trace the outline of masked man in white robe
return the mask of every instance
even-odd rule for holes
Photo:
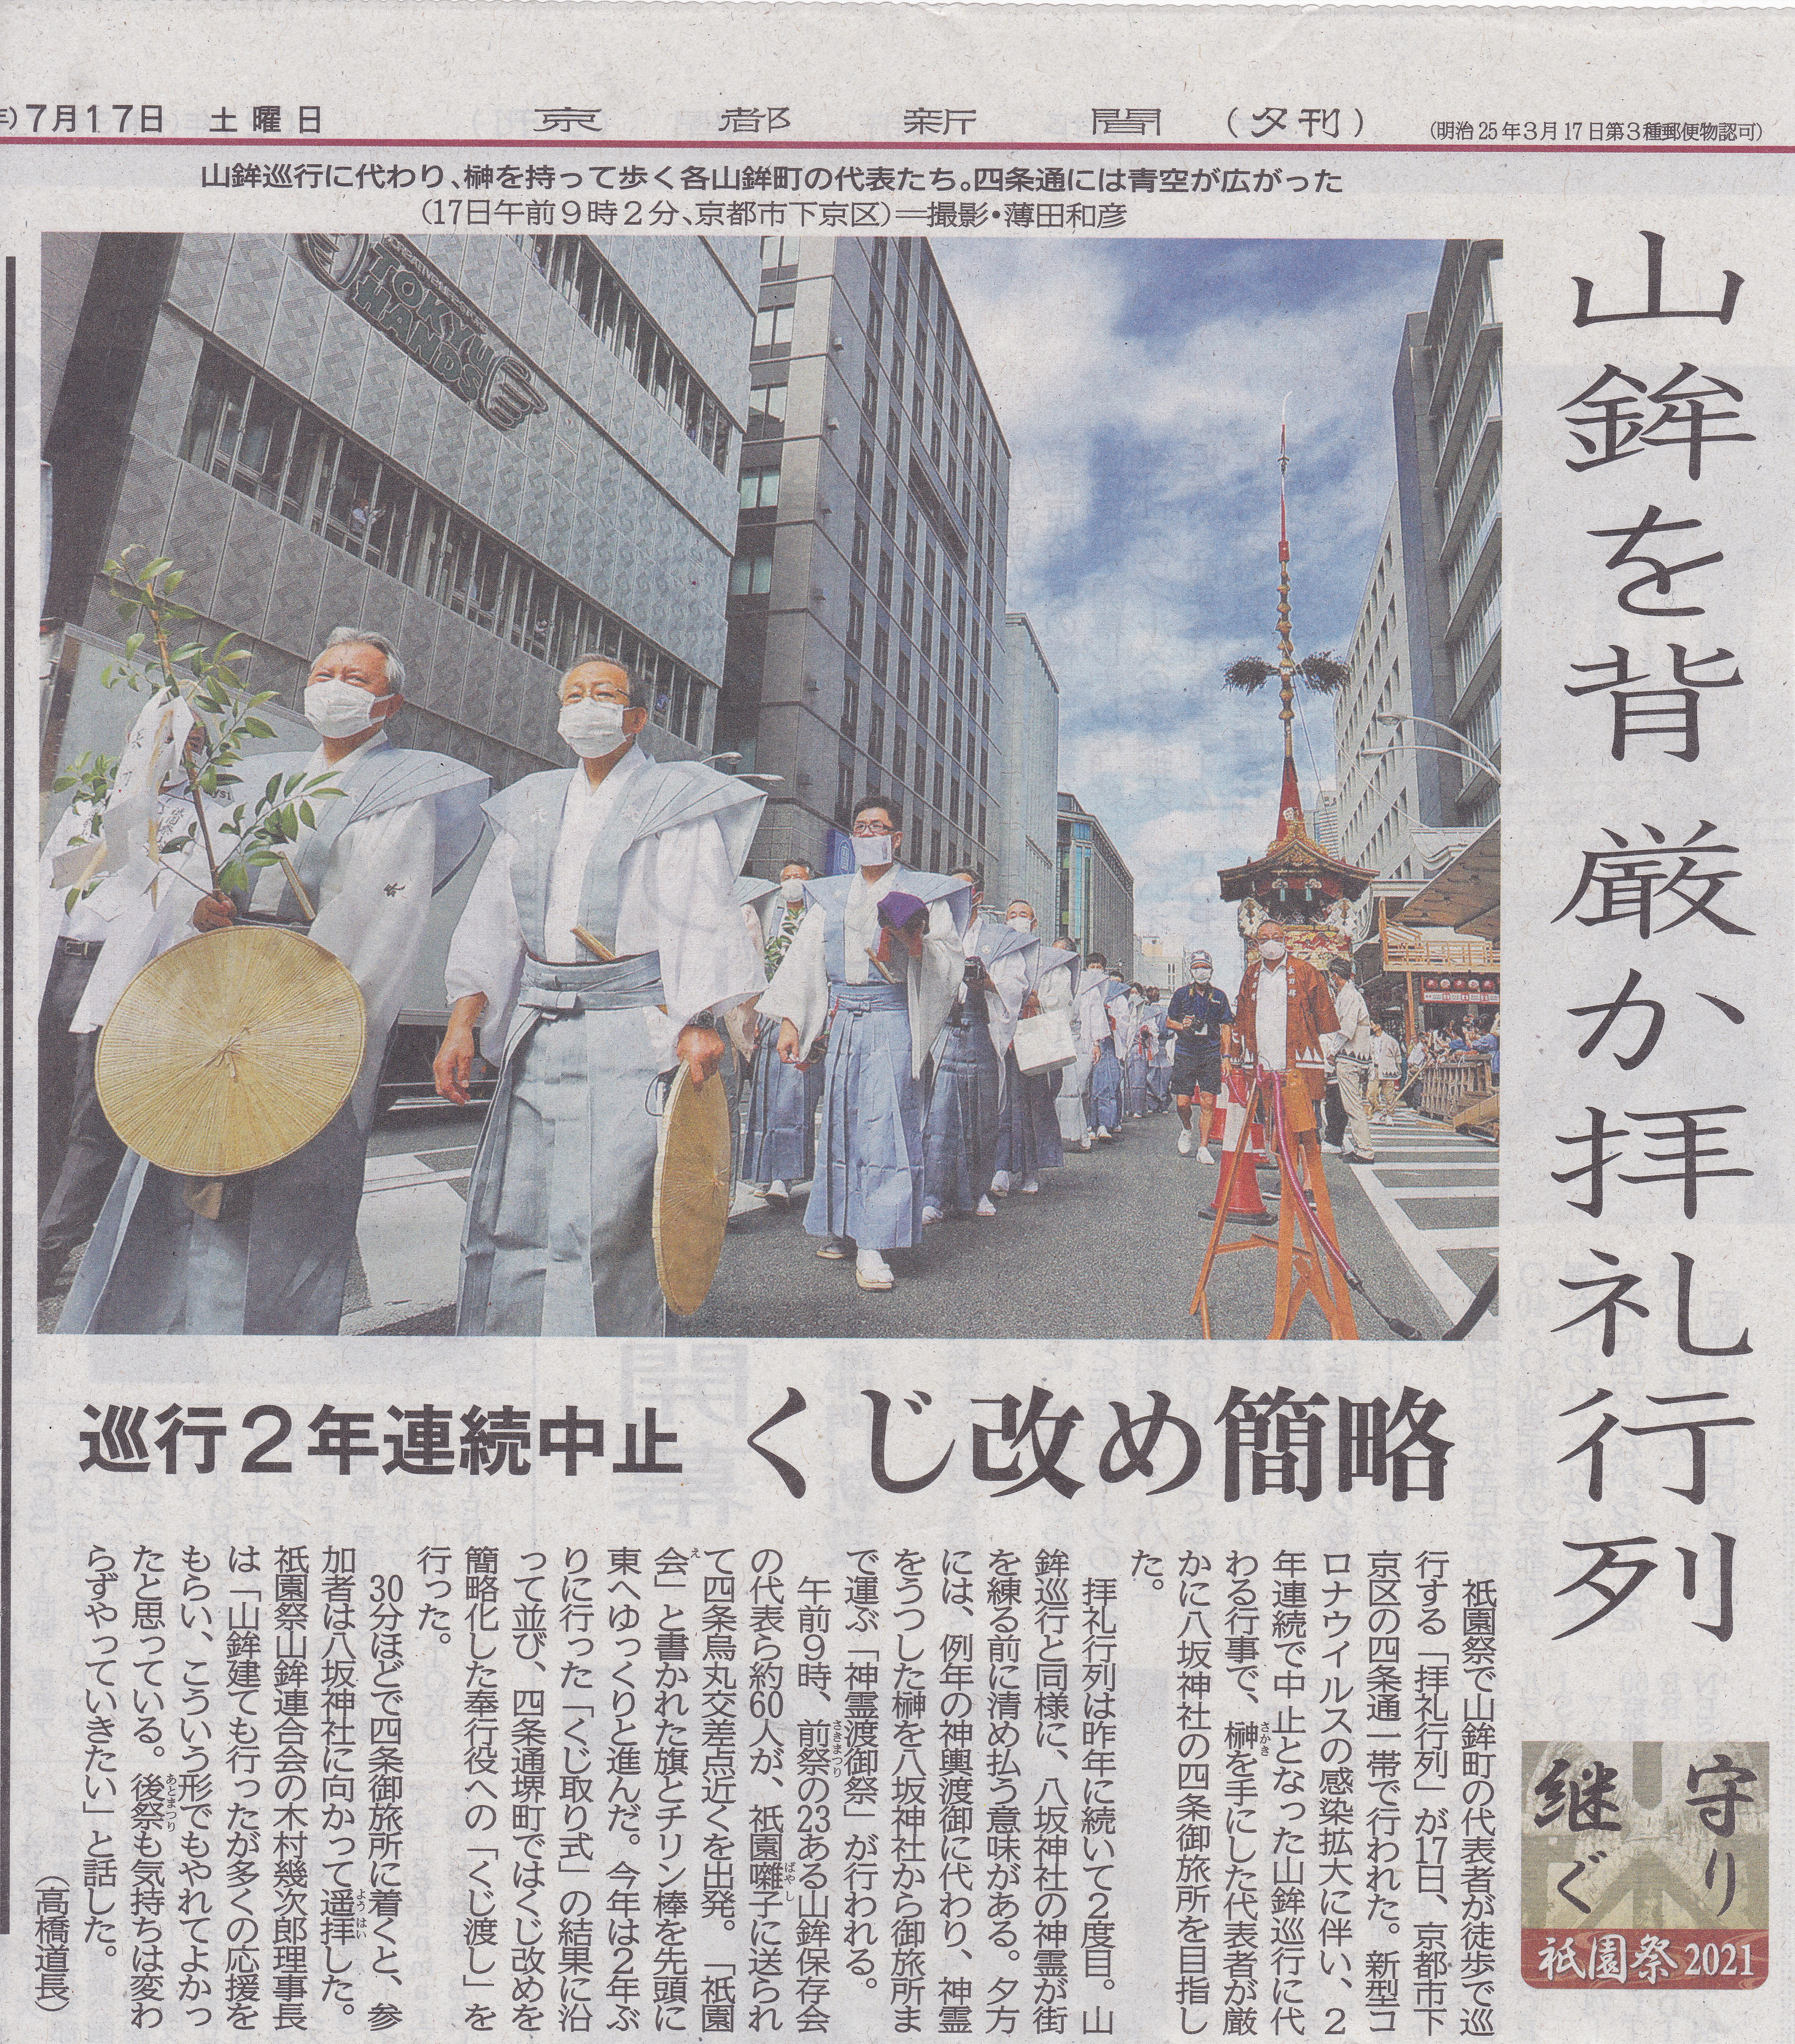
[[[1005,913],[1009,947],[989,967],[995,989],[994,1032],[1003,1058],[1003,1089],[997,1169],[992,1189],[1001,1198],[1016,1188],[1028,1197],[1040,1192],[1040,1173],[1063,1165],[1062,1124],[1054,1100],[1059,1072],[1024,1072],[1013,1047],[1018,1024],[1049,1008],[1070,1005],[1077,961],[1070,951],[1047,947],[1040,939],[1032,904],[1019,897],[1010,901]]]
[[[1123,1055],[1125,1050],[1129,1006],[1125,986],[1109,972],[1104,955],[1093,951],[1087,959],[1079,984],[1076,1009],[1079,1034],[1090,1047],[1091,1059],[1087,1089],[1086,1111],[1091,1132],[1099,1142],[1113,1140],[1121,1122],[1123,1094]]]
[[[933,1224],[951,1212],[973,1212],[982,1218],[995,1218],[997,1210],[992,1200],[1002,1109],[1004,1039],[1001,1004],[990,974],[994,962],[1021,947],[1013,932],[982,912],[982,874],[974,867],[959,867],[949,876],[971,889],[973,911],[961,938],[965,971],[944,1026],[933,1047],[934,1069],[924,1128],[924,1224]]]
[[[916,1245],[922,1231],[924,1105],[920,1076],[960,983],[965,962],[960,937],[971,911],[971,892],[963,880],[911,870],[901,865],[902,811],[896,800],[869,794],[855,809],[851,824],[859,870],[809,884],[809,909],[760,1004],[761,1012],[780,1021],[779,1054],[790,1063],[804,1059],[826,1024],[830,1033],[823,1089],[824,1128],[804,1228],[823,1239],[817,1255],[834,1260],[854,1256],[857,1282],[864,1290],[889,1291],[895,1281],[883,1252]],[[900,930],[881,922],[880,905],[890,895],[918,905]]]
[[[788,1203],[790,1187],[813,1178],[816,1152],[815,1121],[822,1088],[823,1055],[817,1050],[804,1065],[790,1066],[778,1055],[778,1024],[764,1019],[754,1049],[742,1169],[743,1182],[782,1208]],[[775,974],[807,912],[806,888],[814,876],[808,862],[795,859],[783,864],[778,887],[762,908],[760,929],[765,970],[770,980]]]
[[[245,763],[244,778],[297,772],[328,781],[340,792],[314,804],[315,820],[287,850],[292,875],[279,863],[258,870],[245,900],[214,892],[201,900],[191,920],[203,932],[244,920],[290,927],[332,952],[355,978],[366,1009],[366,1051],[350,1097],[323,1132],[291,1155],[260,1170],[210,1181],[177,1177],[127,1153],[59,1323],[60,1332],[215,1335],[335,1335],[355,1242],[367,1151],[386,1047],[417,955],[431,897],[465,862],[478,842],[487,777],[451,758],[393,745],[386,727],[402,702],[403,664],[384,637],[348,627],[333,632],[310,668],[304,713],[322,741],[312,755],[270,754]]]
[[[1063,1144],[1087,1151],[1093,1147],[1090,1125],[1086,1114],[1085,1097],[1090,1076],[1092,1050],[1082,1033],[1082,1006],[1078,998],[1082,982],[1082,963],[1070,937],[1056,938],[1051,950],[1065,959],[1065,966],[1044,981],[1039,998],[1044,1010],[1065,1009],[1075,1050],[1074,1062],[1060,1070],[1053,1103]]]
[[[452,939],[445,974],[452,1015],[433,1067],[439,1093],[465,1105],[478,1027],[486,1052],[502,1068],[469,1183],[456,1323],[459,1335],[649,1335],[666,1331],[652,1239],[652,1191],[657,1144],[656,1077],[685,1063],[698,1084],[721,1083],[726,1014],[764,986],[760,949],[746,927],[734,889],[766,798],[759,790],[694,762],[657,762],[636,743],[648,721],[648,687],[608,658],[575,665],[560,681],[559,732],[580,763],[518,781],[486,805],[496,836]]]

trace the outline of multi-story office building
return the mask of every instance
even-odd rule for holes
[[[990,866],[999,851],[1005,670],[999,640],[1005,614],[1009,454],[927,240],[772,236],[761,243],[748,426],[730,588],[728,651],[716,743],[743,755],[738,770],[764,775],[770,799],[751,863],[762,873],[796,855],[832,871],[849,864],[846,833],[854,801],[873,790],[902,801],[908,858],[932,870],[967,860]]]
[[[1337,782],[1325,778],[1318,786],[1313,818],[1316,841],[1336,858],[1340,857],[1340,808]]]
[[[1169,993],[1183,983],[1186,976],[1186,954],[1182,947],[1155,936],[1144,934],[1137,939],[1132,976],[1143,987]]]
[[[1410,317],[1395,386],[1397,473],[1410,584],[1408,594],[1415,717],[1433,720],[1430,739],[1448,752],[1420,755],[1424,824],[1486,825],[1500,812],[1499,787],[1479,761],[1500,765],[1501,656],[1501,244],[1497,241],[1447,243],[1428,313]],[[1460,746],[1436,728],[1443,723],[1470,742]],[[1429,771],[1438,775],[1437,794],[1426,788]]]
[[[1040,927],[1045,928],[1052,917],[1056,884],[1059,689],[1029,620],[1024,613],[1009,613],[1005,617],[1002,640],[1005,677],[1001,717],[1003,789],[997,824],[998,843],[987,893],[1008,899],[1025,898],[1035,907]]]
[[[1070,936],[1081,955],[1098,951],[1120,974],[1131,971],[1136,953],[1133,876],[1099,820],[1067,791],[1058,792],[1057,847],[1058,875],[1056,936]]]
[[[1349,654],[1349,679],[1336,705],[1343,855],[1390,878],[1420,878],[1410,831],[1480,829],[1498,815],[1501,728],[1501,244],[1494,240],[1447,244],[1429,309],[1407,320],[1393,392],[1397,480]]]
[[[409,670],[401,739],[467,759],[502,783],[569,756],[555,735],[555,679],[578,654],[603,651],[646,675],[655,688],[648,749],[685,758],[712,751],[758,278],[755,242],[698,237],[111,235],[46,238],[46,439],[55,501],[46,610],[72,636],[118,632],[104,562],[132,545],[171,557],[186,571],[181,599],[252,650],[248,679],[296,708],[309,660],[332,627],[350,623],[390,636]],[[54,733],[69,719],[67,701],[49,709]],[[70,693],[79,662],[56,667]]]
[[[1414,727],[1411,649],[1406,595],[1409,588],[1398,490],[1393,492],[1347,659],[1348,678],[1335,702],[1340,857],[1378,873],[1401,875],[1413,862],[1410,832],[1423,818],[1420,767],[1432,756],[1416,747],[1451,743],[1449,736]],[[1431,773],[1427,783],[1431,798],[1438,802],[1439,776]]]

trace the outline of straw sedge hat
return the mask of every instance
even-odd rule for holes
[[[263,1168],[295,1152],[328,1126],[349,1095],[360,1068],[367,1038],[365,1008],[354,978],[331,952],[293,930],[245,923],[188,939],[150,962],[126,986],[99,1038],[94,1075],[101,1105],[114,1130],[132,1150],[170,1172],[200,1178],[225,1178]]]

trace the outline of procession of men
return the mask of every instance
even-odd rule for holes
[[[334,1334],[340,1325],[380,1065],[432,897],[483,842],[484,856],[448,947],[444,990],[449,1015],[432,1073],[441,1099],[465,1107],[482,1065],[497,1075],[467,1185],[455,1325],[461,1335],[656,1335],[668,1325],[654,1232],[653,1193],[671,1078],[725,1090],[739,1212],[802,1211],[794,1239],[876,1294],[928,1265],[913,1254],[1047,1195],[1067,1162],[1176,1110],[1175,1154],[1215,1166],[1220,1119],[1259,1059],[1315,1095],[1337,1085],[1348,1129],[1347,1161],[1372,1162],[1368,1104],[1386,1062],[1343,960],[1325,974],[1287,954],[1284,932],[1265,923],[1235,1004],[1200,951],[1185,986],[1167,991],[1124,982],[1102,955],[1047,936],[1026,898],[991,911],[978,866],[933,874],[906,863],[902,801],[871,793],[850,817],[852,872],[822,876],[798,858],[764,880],[745,871],[765,797],[744,780],[643,751],[646,689],[614,659],[583,658],[559,682],[557,730],[571,762],[488,796],[486,778],[449,759],[395,747],[386,728],[403,702],[403,665],[380,634],[344,627],[318,653],[303,698],[320,746],[301,767],[333,778],[299,841],[248,890],[208,889],[190,849],[184,890],[121,878],[67,905],[46,880],[40,1067],[48,1080],[40,1160],[40,1274],[45,1289],[91,1229],[60,1325],[78,1333]],[[250,920],[297,928],[348,969],[367,1012],[367,1043],[355,1087],[325,1128],[292,1155],[240,1176],[203,1182],[125,1149],[100,1111],[91,1076],[97,1031],[133,970],[187,937]],[[172,813],[200,799],[177,769],[195,733],[189,708],[146,713],[113,799]]]

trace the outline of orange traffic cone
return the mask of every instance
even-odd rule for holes
[[[1247,1129],[1245,1146],[1234,1174],[1227,1210],[1229,1217],[1267,1220],[1270,1216],[1259,1193],[1255,1166],[1267,1161],[1257,1116],[1252,1128]],[[1247,1111],[1248,1089],[1237,1071],[1227,1074],[1225,1109],[1219,1100],[1215,1112],[1222,1119],[1223,1178],[1226,1177],[1226,1163],[1240,1139]]]

